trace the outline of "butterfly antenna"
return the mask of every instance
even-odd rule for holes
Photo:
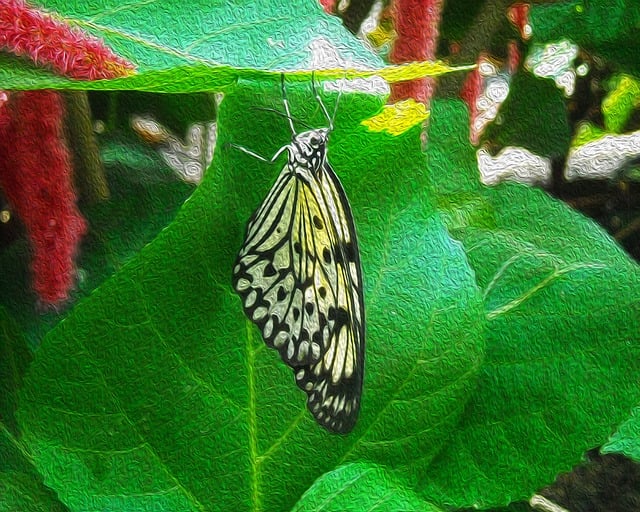
[[[311,78],[312,91],[322,110],[326,118],[329,123],[329,131],[333,131],[333,119],[329,115],[327,110],[319,94],[315,85],[314,75],[315,71],[312,71]]]
[[[295,128],[293,124],[293,120],[291,116],[288,102],[286,94],[285,83],[285,76],[283,72],[281,75],[281,87],[284,107],[285,107],[286,114],[293,136],[297,135],[296,134]]]
[[[331,126],[333,130],[333,128],[334,120],[337,113],[339,103],[343,92],[344,80],[341,83],[335,105],[333,114],[331,118]]]

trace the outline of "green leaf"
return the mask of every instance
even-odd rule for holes
[[[622,133],[627,122],[631,116],[633,111],[640,105],[640,82],[632,76],[624,74],[618,74],[613,77],[610,82],[610,90],[606,97],[602,100],[602,111],[606,130],[616,133]]]
[[[509,95],[500,108],[499,121],[489,125],[482,138],[504,146],[517,146],[525,148],[536,154],[544,156],[561,156],[568,152],[571,136],[565,103],[562,93],[551,80],[538,78],[527,72],[520,72],[513,76],[510,86]]]
[[[73,27],[82,29],[100,38],[117,53],[138,67],[132,76],[110,80],[84,81],[67,79],[40,68],[34,68],[26,58],[0,54],[0,80],[5,89],[55,89],[136,90],[177,93],[223,90],[234,85],[238,79],[259,80],[284,71],[300,80],[308,81],[313,72],[318,79],[329,79],[379,76],[390,82],[442,74],[455,69],[440,62],[420,62],[384,67],[382,61],[344,28],[337,17],[326,15],[315,0],[297,0],[287,3],[273,1],[256,4],[248,0],[232,3],[223,0],[190,2],[188,10],[180,0],[167,0],[161,3],[142,1],[125,5],[116,0],[105,0],[98,5],[89,5],[82,1],[47,0],[39,2],[40,6],[56,11],[55,17]],[[474,66],[461,66],[459,70],[469,69]]]
[[[29,454],[23,444],[17,439],[16,435],[8,430],[4,424],[0,423],[0,512],[36,512],[40,511],[55,512],[63,512],[67,510],[57,498],[54,492],[43,484],[42,478],[34,466]]]
[[[37,478],[32,475],[13,471],[7,472],[0,472],[0,495],[3,497],[0,501],[0,512],[13,512],[17,511],[26,512],[63,512],[67,510],[56,498],[53,493],[39,482]]]
[[[17,405],[17,394],[22,384],[22,380],[27,367],[31,361],[32,357],[24,337],[21,333],[18,325],[6,310],[0,306],[0,420],[8,430],[14,434],[18,432],[15,417],[15,413]]]
[[[263,342],[257,329],[243,316],[241,302],[231,288],[231,271],[250,214],[270,188],[285,159],[270,166],[224,144],[229,141],[268,156],[291,139],[287,121],[271,112],[250,109],[261,104],[283,110],[279,80],[244,85],[224,98],[219,113],[219,143],[212,166],[175,221],[136,257],[83,301],[47,336],[30,371],[21,399],[19,418],[26,442],[47,482],[71,509],[149,510],[288,510],[317,477],[345,462],[365,459],[391,466],[414,480],[423,473],[457,422],[475,382],[483,351],[483,310],[474,277],[459,244],[451,240],[425,193],[428,179],[419,149],[419,127],[398,138],[368,131],[358,123],[381,107],[380,99],[364,95],[342,94],[328,156],[349,195],[358,231],[363,266],[367,323],[366,369],[361,415],[353,432],[348,436],[331,435],[316,424],[305,407],[305,395],[296,387],[291,370]],[[307,83],[286,87],[293,116],[315,126],[327,125]],[[336,97],[322,93],[332,113]]]
[[[465,412],[461,423],[426,475],[423,490],[433,501],[461,507],[493,507],[524,499],[578,462],[586,450],[602,444],[620,421],[626,418],[640,396],[637,384],[640,374],[640,268],[597,225],[540,191],[511,183],[492,188],[481,187],[474,193],[466,190],[459,195],[475,205],[457,215],[447,211],[452,236],[462,242],[484,295],[488,324],[487,352],[478,387]],[[437,120],[445,117],[446,104],[441,106],[440,116],[434,116],[429,135],[431,145],[449,145],[451,125],[442,126]],[[437,203],[454,208],[454,201],[442,196]],[[456,164],[442,173],[451,177],[459,170]],[[459,117],[461,133],[467,130],[465,120]],[[480,204],[485,214],[470,215],[468,211],[477,212]],[[455,103],[450,107],[454,117],[459,108]],[[450,151],[465,151],[452,145]]]
[[[81,87],[103,89],[137,89],[162,92],[190,92],[225,88],[240,76],[249,77],[255,75],[255,70],[283,69],[292,70],[316,67],[368,68],[381,66],[382,62],[345,29],[338,18],[325,14],[319,4],[312,0],[295,0],[286,3],[273,1],[256,3],[248,0],[229,2],[225,0],[191,0],[187,9],[182,0],[164,0],[160,2],[137,1],[124,4],[118,0],[106,0],[96,3],[88,3],[83,0],[39,0],[32,5],[54,13],[57,19],[100,38],[118,54],[136,64],[138,74],[130,78],[98,82],[76,82],[55,76],[47,71],[34,69],[23,60],[6,56],[0,60],[0,80],[5,88]],[[324,53],[324,66],[313,65]]]
[[[461,195],[468,192],[468,199],[478,196],[477,191],[481,187],[477,165],[475,148],[469,143],[469,113],[465,103],[461,101],[454,102],[434,99],[431,106],[431,113],[429,121],[429,143],[426,149],[427,164],[430,174],[430,181],[431,195],[437,203],[438,209],[442,214],[443,210],[440,204],[445,197],[449,196],[458,203]]]
[[[442,510],[434,505],[425,501],[412,491],[408,489],[389,471],[384,467],[368,463],[352,463],[340,467],[320,477],[305,493],[292,510],[294,512],[313,511],[340,512],[365,512],[369,511],[390,512],[438,512]]]
[[[601,452],[605,454],[610,453],[620,453],[632,459],[637,462],[640,462],[640,410],[636,407],[628,419],[622,423],[606,444],[602,447]]]
[[[586,50],[610,60],[631,71],[637,71],[640,62],[637,39],[637,28],[640,21],[640,4],[634,0],[619,0],[613,3],[607,0],[570,0],[561,2],[531,5],[529,22],[532,28],[532,40],[541,43],[553,42],[564,38],[569,39]]]

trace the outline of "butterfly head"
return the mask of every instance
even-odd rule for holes
[[[326,148],[329,132],[328,128],[309,130],[293,136],[292,142],[289,146],[289,164],[297,168],[301,168],[316,174],[322,167],[325,161],[326,155]]]

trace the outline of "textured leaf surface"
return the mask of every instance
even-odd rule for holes
[[[26,473],[15,471],[0,471],[0,508],[0,512],[13,512],[17,511],[34,512],[64,512],[68,510],[56,497],[54,493],[43,485],[34,469],[33,473]]]
[[[342,26],[339,18],[325,14],[318,3],[312,0],[295,0],[287,3],[274,1],[256,3],[248,0],[238,2],[195,0],[185,9],[184,2],[177,0],[121,2],[117,0],[104,0],[88,3],[81,0],[41,0],[34,5],[54,14],[57,19],[100,38],[115,52],[136,65],[136,74],[126,78],[89,82],[72,80],[57,76],[46,69],[34,67],[27,58],[20,58],[7,54],[0,55],[0,79],[5,89],[54,88],[113,90],[123,89],[181,93],[201,91],[222,90],[236,82],[238,78],[255,79],[278,70],[295,71],[317,69],[316,76],[333,77],[371,75],[365,71],[383,67],[383,63]],[[449,67],[441,63],[415,63],[408,65],[387,67],[379,74],[389,81],[407,80],[417,76],[437,75],[449,71]],[[309,80],[310,71],[302,71],[297,74],[304,80]]]
[[[461,424],[430,469],[425,484],[425,494],[438,503],[484,507],[499,506],[528,496],[579,461],[585,451],[603,443],[621,420],[626,418],[639,397],[637,382],[640,377],[640,273],[637,266],[598,226],[542,192],[518,185],[504,185],[493,188],[478,187],[475,193],[468,188],[456,203],[455,193],[437,198],[454,238],[462,241],[484,295],[488,321],[487,356],[481,374],[478,390],[470,402]],[[466,115],[456,102],[435,108],[429,141],[441,151],[452,130],[465,131]],[[441,168],[440,181],[474,172],[475,161],[457,162],[455,166]],[[456,150],[468,155],[463,147]]]
[[[100,38],[117,53],[137,65],[138,76],[109,82],[107,87],[178,92],[219,89],[238,79],[238,68],[273,69],[311,69],[324,61],[323,67],[369,68],[381,65],[381,61],[359,43],[341,24],[339,19],[325,14],[317,2],[306,0],[295,0],[291,2],[255,2],[244,0],[237,2],[200,0],[190,1],[187,9],[184,2],[177,0],[122,2],[118,0],[103,0],[92,2],[80,0],[39,0],[32,5],[56,14],[56,18]],[[62,86],[70,81],[56,77],[46,70],[35,69],[23,59],[4,56],[0,61],[0,78],[5,88]],[[90,84],[85,87],[106,88],[98,83]],[[244,77],[256,72],[245,69]]]
[[[51,490],[45,487],[28,454],[19,440],[19,434],[15,416],[18,391],[22,383],[24,373],[32,357],[30,352],[17,324],[6,310],[0,306],[0,512],[29,511],[43,511],[60,512],[65,509]]]
[[[35,474],[30,474],[12,471],[0,472],[0,505],[0,512],[13,512],[17,511],[40,512],[63,512],[67,510],[56,498],[54,494],[48,489],[42,485]]]
[[[620,453],[632,459],[637,462],[640,462],[640,410],[636,407],[629,418],[624,422],[620,426],[611,438],[602,448],[602,453]]]
[[[60,88],[98,90],[137,90],[182,93],[214,90],[219,91],[233,85],[239,79],[259,79],[283,71],[294,72],[299,79],[309,80],[313,68],[316,76],[329,79],[379,76],[390,82],[394,82],[450,72],[452,68],[441,62],[421,62],[385,67],[380,59],[368,50],[342,26],[338,18],[324,13],[317,2],[310,0],[297,0],[286,3],[274,1],[261,2],[259,6],[247,0],[233,3],[222,0],[189,2],[189,10],[178,0],[158,2],[139,1],[123,4],[116,0],[104,0],[88,4],[82,1],[41,0],[37,5],[54,13],[55,17],[104,40],[113,50],[136,66],[136,73],[129,77],[111,80],[79,81],[57,76],[46,69],[34,67],[28,59],[6,54],[0,55],[0,78],[5,89],[29,89]],[[474,66],[461,66],[460,71]]]
[[[249,109],[264,98],[268,106],[282,110],[279,81],[244,87],[223,101],[219,119],[219,149],[203,183],[185,204],[175,221],[136,257],[84,301],[48,335],[27,378],[19,412],[24,438],[47,482],[72,509],[149,510],[288,510],[317,477],[347,461],[366,459],[391,466],[414,479],[423,473],[459,418],[482,360],[484,315],[474,278],[459,244],[450,239],[424,193],[429,178],[421,164],[417,129],[400,138],[370,133],[358,124],[382,104],[372,98],[343,93],[329,148],[330,159],[351,201],[361,246],[367,314],[367,347],[363,403],[359,422],[349,436],[332,435],[320,428],[306,411],[304,394],[296,387],[291,371],[264,345],[257,330],[243,315],[240,300],[231,290],[231,270],[249,215],[266,193],[284,162],[267,165],[223,144],[228,140],[269,156],[291,139],[286,121],[272,112]],[[307,83],[287,89],[294,116],[316,127],[326,123]]]
[[[295,505],[293,512],[313,511],[333,512],[438,512],[442,510],[426,501],[404,486],[385,468],[378,465],[366,463],[352,463],[341,467],[320,477]]]

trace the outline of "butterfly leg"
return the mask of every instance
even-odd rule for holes
[[[227,142],[224,147],[231,147],[239,150],[247,154],[264,162],[269,163],[273,163],[283,152],[287,150],[288,146],[284,146],[277,151],[271,159],[268,159],[242,146],[233,143]]]

